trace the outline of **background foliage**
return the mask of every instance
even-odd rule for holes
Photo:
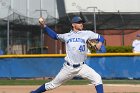
[[[132,46],[106,46],[107,53],[132,53]],[[92,53],[95,53],[95,50],[91,50]]]

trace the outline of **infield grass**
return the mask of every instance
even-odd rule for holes
[[[50,79],[46,80],[27,80],[29,79],[25,80],[5,80],[1,79],[0,81],[0,85],[41,85],[42,84],[50,81]],[[140,80],[103,80],[103,83],[106,84],[140,84]],[[91,83],[87,80],[71,80],[66,82],[62,85],[84,85],[89,84]]]

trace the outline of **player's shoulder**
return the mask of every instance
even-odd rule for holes
[[[72,32],[70,31],[71,32],[63,33],[64,36],[68,36],[72,35]]]
[[[79,32],[86,33],[95,33],[93,31],[89,30],[83,30]]]
[[[140,41],[136,39],[134,40],[133,40],[132,44],[140,43]]]
[[[139,42],[140,40],[135,39],[133,42]]]

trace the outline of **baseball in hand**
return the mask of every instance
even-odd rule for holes
[[[39,22],[43,22],[44,21],[42,17],[40,17],[39,20]]]

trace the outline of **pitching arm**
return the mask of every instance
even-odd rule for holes
[[[53,39],[57,40],[58,38],[56,37],[58,37],[56,32],[54,31],[45,24],[45,22],[44,18],[40,17],[39,20],[39,22],[42,28],[45,28],[45,30],[49,36]]]
[[[45,33],[46,31],[48,35],[53,39],[58,40],[58,38],[57,33],[47,26],[45,28]]]

